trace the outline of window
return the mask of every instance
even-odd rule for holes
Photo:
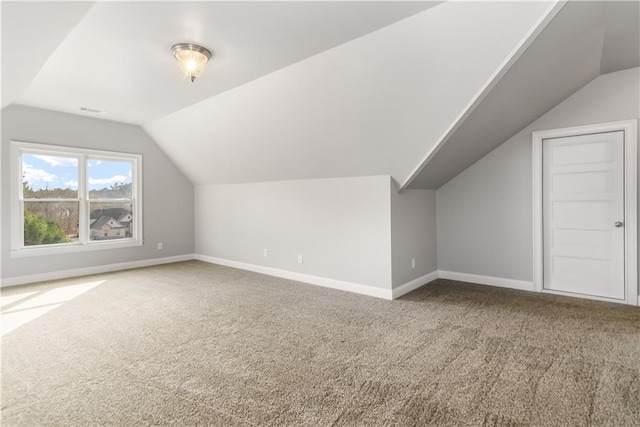
[[[12,141],[12,195],[14,201],[12,211],[12,256],[22,256],[142,245],[141,155],[107,152]]]

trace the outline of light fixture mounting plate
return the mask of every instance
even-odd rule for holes
[[[202,54],[209,60],[212,55],[210,51],[204,47],[196,44],[190,43],[176,43],[171,48],[172,55],[177,56],[178,52],[187,51],[197,52]]]

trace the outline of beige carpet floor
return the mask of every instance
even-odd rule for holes
[[[30,299],[90,282],[95,286],[3,336],[2,343],[1,426],[130,425],[172,424],[179,425],[361,425],[579,426],[584,425],[640,426],[640,308],[438,280],[396,301],[385,301],[199,262],[180,263],[4,290],[3,316]]]

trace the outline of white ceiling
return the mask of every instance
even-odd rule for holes
[[[640,63],[640,1],[610,1],[605,4],[604,11],[604,23],[606,31],[604,40],[600,73],[604,74],[634,67],[637,67]]]
[[[551,4],[540,2],[447,2],[424,12],[187,108],[145,124],[144,128],[181,169],[194,184],[219,184],[355,176],[390,175],[399,180],[405,176],[523,37]]]
[[[2,32],[1,42],[2,68],[1,90],[2,96],[1,109],[15,101],[32,81],[51,54],[80,21],[92,6],[93,2],[67,2],[63,3],[47,2],[13,2],[1,1],[0,6],[0,12],[2,16],[0,28]]]
[[[141,125],[196,185],[347,176],[390,175],[402,183],[520,41],[549,10],[549,2],[528,1],[438,2],[316,1],[284,2],[182,2],[178,1],[2,2],[2,107],[14,103]],[[640,62],[639,2],[590,2],[570,1],[415,178],[410,188],[437,188],[599,74],[635,66]],[[204,75],[193,84],[183,79],[169,51],[172,44],[186,40],[209,47],[215,54]],[[80,106],[105,111],[97,116],[79,111]]]
[[[565,6],[488,95],[451,136],[410,183],[409,188],[437,189],[559,103],[602,73],[612,72],[640,65],[639,4],[635,2],[594,2],[572,1]]]
[[[3,22],[14,23],[2,28],[3,45],[18,46],[23,55],[43,41],[52,52],[26,90],[8,101],[31,106],[78,114],[80,106],[105,111],[99,117],[111,120],[141,124],[189,106],[434,6],[441,2],[190,2],[175,1],[155,2],[128,2],[115,2],[82,3],[80,8],[64,2],[15,3],[3,10]],[[204,75],[192,84],[182,78],[169,49],[176,42],[195,42],[213,50],[214,56]],[[72,21],[84,10],[85,14],[76,26],[50,23]],[[66,38],[52,37],[52,26],[56,30],[67,31]],[[23,25],[29,25],[29,40],[23,38]],[[2,87],[14,87],[10,77]]]

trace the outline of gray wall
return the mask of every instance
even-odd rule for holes
[[[456,177],[437,190],[438,260],[440,270],[528,281],[533,281],[532,216],[532,152],[531,133],[535,131],[639,118],[640,69],[635,68],[600,76],[561,103]]]
[[[306,274],[386,289],[391,289],[390,176],[368,177],[321,179],[244,184],[195,186],[196,254]],[[303,264],[297,262],[297,254],[303,254]],[[264,248],[268,249],[268,257],[263,256]]]
[[[187,179],[140,127],[44,110],[20,106],[11,106],[2,110],[2,153],[1,158],[2,220],[1,274],[2,280],[21,276],[173,256],[192,254],[194,250],[194,230],[193,226],[194,208],[193,186]],[[143,223],[144,243],[142,247],[126,248],[10,259],[10,175],[10,140],[143,154]],[[157,242],[163,242],[165,248],[161,251],[157,250]]]
[[[392,281],[393,289],[415,279],[437,270],[436,217],[436,190],[407,190],[398,194],[395,183],[392,183],[391,194],[391,230],[392,252]],[[410,267],[412,257],[416,260],[415,268]]]

